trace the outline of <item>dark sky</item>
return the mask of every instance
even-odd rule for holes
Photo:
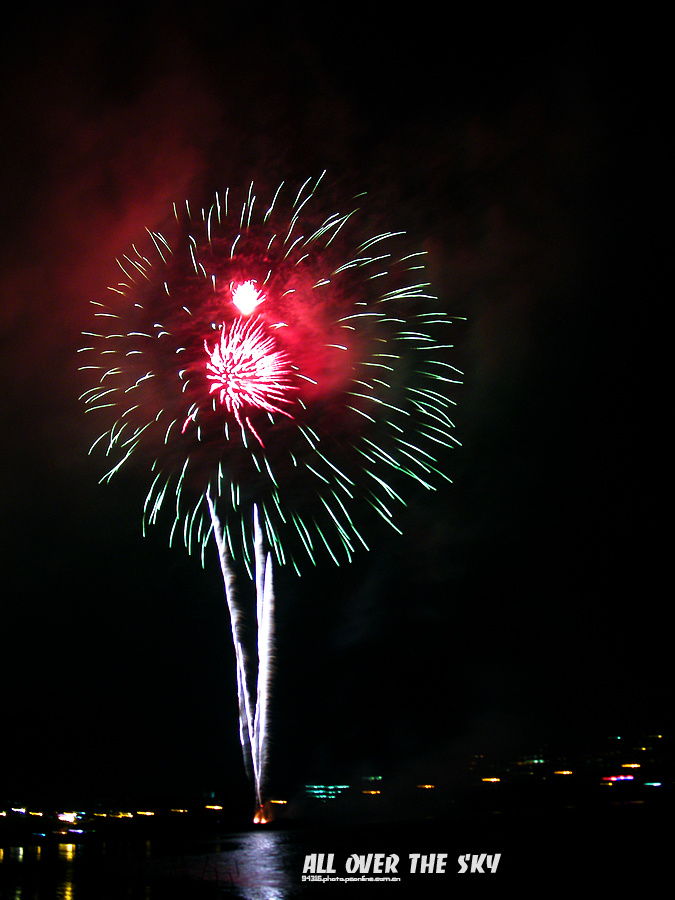
[[[348,11],[216,13],[198,3],[179,14],[142,4],[128,16],[117,7],[20,23],[2,38],[2,222],[0,274],[2,344],[2,553],[5,582],[0,631],[3,736],[0,796],[51,788],[189,790],[241,784],[231,643],[215,553],[204,571],[160,531],[143,540],[140,526],[144,481],[131,468],[108,486],[99,486],[100,462],[86,455],[94,434],[80,407],[76,351],[90,302],[115,280],[115,261],[147,228],[162,228],[174,200],[256,180],[271,184],[328,171],[363,189],[429,252],[429,272],[442,307],[467,321],[456,328],[457,363],[466,372],[455,419],[462,447],[443,462],[456,483],[434,495],[414,496],[402,521],[404,540],[373,534],[373,550],[346,569],[322,568],[299,581],[284,571],[278,577],[279,642],[272,772],[278,783],[371,771],[440,772],[456,752],[510,747],[629,728],[662,729],[666,596],[664,494],[662,318],[670,293],[664,278],[666,203],[662,61],[649,24],[490,20],[454,15],[442,23],[423,12],[414,22]]]

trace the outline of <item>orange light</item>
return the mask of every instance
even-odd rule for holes
[[[261,825],[268,824],[271,820],[266,815],[262,807],[255,811],[256,812],[254,816],[253,823],[257,825]]]

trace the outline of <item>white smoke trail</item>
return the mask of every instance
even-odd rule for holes
[[[268,553],[264,556],[258,554],[258,544],[256,540],[256,566],[263,569],[262,586],[258,581],[257,586],[259,591],[257,599],[258,649],[257,698],[254,732],[257,743],[257,750],[259,769],[258,791],[259,806],[262,802],[262,790],[267,767],[268,730],[269,714],[269,699],[272,677],[272,653],[274,634],[274,601],[272,556]],[[256,508],[256,522],[259,531],[258,513]],[[264,554],[261,535],[260,548]]]
[[[236,660],[240,737],[247,775],[253,780],[258,808],[263,805],[263,789],[267,763],[269,701],[272,673],[271,661],[274,632],[273,624],[274,608],[273,573],[271,554],[265,552],[264,538],[257,507],[254,507],[254,532],[257,640],[257,660],[248,656],[245,649],[245,616],[235,586],[235,577],[223,529],[212,498],[207,493],[207,500],[219,555],[230,619]],[[255,706],[252,701],[252,686],[255,686],[256,696]]]

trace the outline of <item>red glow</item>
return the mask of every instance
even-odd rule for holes
[[[249,409],[283,414],[292,418],[279,404],[292,402],[287,393],[294,389],[291,381],[292,371],[289,359],[283,351],[276,350],[274,339],[266,333],[264,325],[261,319],[246,320],[242,317],[237,317],[229,329],[222,325],[220,341],[211,350],[205,340],[204,345],[208,358],[206,365],[208,379],[212,382],[210,389],[211,394],[217,393],[219,402],[231,414],[242,428],[247,427],[263,447],[262,440],[246,415],[242,420],[242,411]]]

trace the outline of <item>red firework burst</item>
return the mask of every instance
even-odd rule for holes
[[[209,394],[218,394],[219,403],[236,419],[241,428],[247,427],[264,448],[264,443],[246,415],[242,421],[242,412],[248,409],[262,410],[271,413],[281,413],[293,417],[278,404],[292,402],[287,393],[294,390],[292,379],[292,366],[286,353],[276,349],[274,338],[266,333],[265,325],[261,319],[247,320],[240,315],[229,328],[223,323],[219,342],[211,350],[206,339],[204,345],[208,359],[206,366],[208,379],[211,383]],[[192,417],[182,426],[184,431]]]
[[[448,386],[457,382],[455,367],[446,359],[448,315],[431,307],[422,254],[410,247],[402,232],[381,231],[373,235],[359,223],[356,197],[345,212],[327,212],[315,205],[321,176],[289,191],[281,184],[269,201],[257,199],[252,184],[242,198],[225,191],[198,212],[176,207],[176,232],[172,241],[154,231],[148,257],[136,248],[119,262],[124,279],[112,288],[115,302],[95,301],[94,325],[87,335],[83,368],[95,376],[95,383],[82,394],[88,410],[112,417],[92,446],[102,446],[111,463],[102,480],[108,480],[132,457],[148,466],[152,479],[143,510],[143,526],[156,523],[163,508],[172,510],[171,540],[182,532],[186,547],[204,552],[213,529],[209,501],[217,504],[229,553],[249,564],[256,557],[250,505],[256,504],[264,534],[279,563],[291,563],[299,573],[302,556],[314,563],[324,548],[337,563],[341,553],[351,560],[358,546],[368,546],[360,528],[366,505],[395,529],[394,505],[405,502],[398,486],[410,478],[428,490],[446,476],[439,456],[455,444]]]

